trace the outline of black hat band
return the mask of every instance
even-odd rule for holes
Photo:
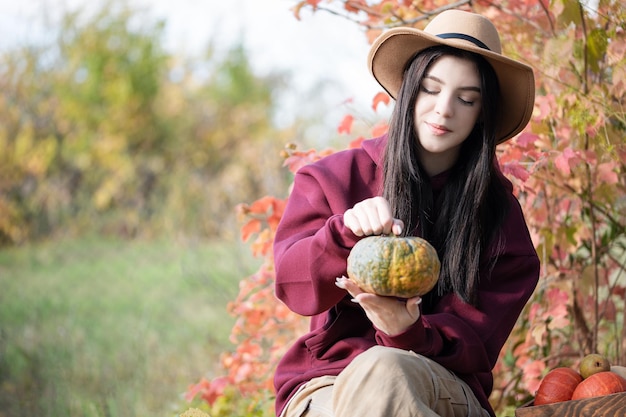
[[[479,40],[471,36],[465,34],[459,33],[443,33],[445,34],[441,34],[435,35],[438,37],[444,39],[460,39],[468,41],[483,49],[490,50],[490,48],[485,44]]]

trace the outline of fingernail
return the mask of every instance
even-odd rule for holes
[[[350,301],[354,303],[360,304],[358,303],[360,303],[358,299],[354,298],[353,297]]]
[[[346,288],[345,283],[345,278],[341,278],[337,277],[336,280],[335,285],[340,288],[343,289],[345,289]]]

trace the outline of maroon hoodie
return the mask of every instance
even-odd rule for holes
[[[466,303],[453,294],[441,296],[432,293],[425,296],[420,319],[403,333],[389,336],[375,329],[359,305],[351,302],[349,294],[335,285],[336,278],[346,274],[346,261],[351,248],[360,239],[344,226],[343,213],[362,200],[380,195],[382,176],[381,160],[387,137],[364,141],[361,148],[338,152],[300,169],[296,175],[293,189],[275,238],[274,249],[276,273],[276,294],[293,312],[311,317],[310,332],[298,339],[281,360],[277,368],[274,380],[277,392],[276,413],[280,414],[286,403],[299,386],[315,377],[339,374],[355,356],[375,345],[388,346],[412,351],[430,358],[452,371],[467,382],[484,408],[494,415],[488,400],[493,384],[492,371],[500,351],[523,308],[535,289],[539,274],[539,261],[528,232],[520,206],[513,194],[510,182],[502,177],[509,190],[510,210],[500,230],[500,240],[505,244],[497,249],[498,256],[493,268],[482,267],[476,307]],[[438,192],[445,184],[446,174],[431,178],[433,191]],[[487,266],[497,250],[491,247],[481,259],[481,266]]]

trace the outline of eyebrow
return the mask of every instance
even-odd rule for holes
[[[480,93],[481,91],[480,87],[472,86],[463,86],[465,87],[460,87],[459,90],[468,91],[472,91]],[[439,78],[435,76],[429,74],[425,74],[427,75],[424,75],[424,79],[430,79],[441,84],[445,84],[445,82]]]

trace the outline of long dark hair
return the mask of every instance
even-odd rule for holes
[[[387,147],[385,151],[384,168],[383,196],[389,201],[394,216],[405,221],[404,235],[418,233],[434,245],[438,252],[442,266],[438,289],[438,295],[454,292],[467,303],[475,304],[481,254],[495,236],[508,210],[505,188],[496,169],[495,149],[497,142],[496,133],[499,105],[499,88],[496,75],[490,64],[479,55],[454,48],[439,46],[421,51],[410,61],[405,70],[403,81],[390,122]],[[482,105],[479,120],[467,139],[463,142],[459,159],[449,173],[445,187],[434,201],[430,180],[418,161],[417,152],[418,141],[414,125],[415,103],[426,71],[435,61],[445,55],[452,55],[474,62],[479,73]]]

